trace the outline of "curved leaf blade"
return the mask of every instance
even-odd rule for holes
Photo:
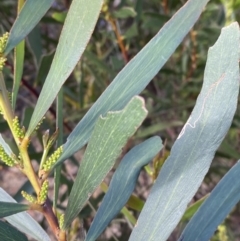
[[[39,241],[51,241],[49,237],[45,231],[42,228],[28,213],[25,212],[21,213],[15,214],[4,218],[10,223],[10,224],[14,226],[22,232],[26,233],[27,234],[35,239]],[[7,202],[11,202],[16,203],[16,201],[6,192],[1,188],[0,189],[0,201]]]
[[[22,233],[12,226],[0,220],[0,239],[4,241],[12,241],[16,240],[21,241],[28,241],[27,237]]]
[[[59,91],[63,84],[71,73],[79,60],[91,36],[97,21],[101,8],[103,0],[73,0],[67,15],[59,41],[55,55],[49,72],[38,100],[32,116],[28,130],[26,134],[28,137],[32,133],[39,122],[45,114],[49,108],[56,97]]]
[[[120,212],[123,207],[127,202],[134,189],[139,175],[142,167],[148,164],[157,154],[163,147],[161,139],[158,137],[153,137],[136,146],[127,153],[122,160],[114,174],[111,181],[108,191],[104,197],[100,207],[97,212],[89,230],[86,237],[85,241],[95,241],[97,238],[103,231],[114,217]]]
[[[29,206],[24,204],[15,203],[9,202],[1,202],[0,200],[0,218],[3,218],[17,213],[25,211],[29,209]]]
[[[45,14],[51,6],[54,1],[55,0],[43,0],[39,1],[33,0],[27,0],[24,5],[19,15],[15,21],[13,26],[10,32],[10,35],[4,53],[6,55],[19,43],[24,39],[37,24],[40,20]]]
[[[197,212],[190,221],[184,230],[179,240],[184,241],[208,241],[214,233],[218,226],[230,212],[233,208],[240,200],[240,184],[239,180],[240,168],[240,163],[239,160],[221,180],[213,190],[210,195],[206,200],[201,206]]]
[[[215,45],[209,50],[203,86],[195,107],[191,115],[172,148],[170,157],[166,160],[147,200],[138,220],[138,225],[134,228],[129,241],[143,241],[147,240],[156,241],[165,241],[169,236],[178,223],[192,198],[199,187],[208,170],[215,153],[226,134],[231,124],[236,109],[239,89],[239,63],[238,65],[239,54],[237,50],[239,49],[239,27],[236,22],[228,27],[223,29],[219,38]]]
[[[114,111],[119,110],[125,106],[133,96],[138,95],[158,72],[166,62],[178,46],[197,20],[200,15],[202,10],[209,0],[196,1],[194,0],[189,0],[172,18],[169,22],[168,21],[153,39],[142,49],[136,57],[134,57],[116,77],[84,117],[78,124],[68,138],[65,144],[63,153],[58,162],[62,162],[81,148],[88,142],[90,136],[97,118],[102,114],[103,115],[109,111]]]
[[[147,114],[147,111],[144,106],[144,99],[138,96],[135,96],[122,111],[112,112],[107,113],[106,117],[100,117],[96,123],[94,130],[86,150],[77,175],[76,179],[74,183],[69,197],[69,201],[66,210],[64,224],[64,228],[67,228],[78,214],[88,199],[94,191],[101,183],[105,176],[109,172],[118,156],[121,154],[122,149],[127,142],[128,138],[130,138],[145,118]]]

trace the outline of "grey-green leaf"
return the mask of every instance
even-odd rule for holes
[[[67,228],[82,209],[86,202],[93,192],[100,184],[108,172],[109,172],[118,156],[121,154],[122,149],[128,140],[135,132],[147,115],[147,111],[144,106],[144,101],[140,96],[136,96],[128,103],[124,109],[120,111],[107,113],[106,117],[100,117],[96,123],[94,130],[81,163],[78,173],[70,194],[65,216],[64,227]]]
[[[66,80],[73,70],[80,58],[91,36],[97,21],[101,8],[103,0],[73,0],[65,21],[54,58],[49,72],[40,95],[32,117],[30,123],[27,133],[28,137],[33,132],[36,126],[45,114],[53,102],[57,95],[60,89]]]
[[[226,134],[231,124],[237,105],[239,89],[239,25],[235,23],[223,29],[219,38],[215,45],[209,50],[203,86],[195,107],[190,117],[178,137],[172,148],[170,157],[165,162],[140,215],[137,226],[134,228],[129,241],[165,241],[169,236],[178,223],[192,198],[196,192],[208,170],[215,153]]]
[[[210,195],[206,200],[201,206],[197,212],[190,221],[184,230],[179,240],[184,241],[208,241],[214,233],[218,226],[230,212],[233,208],[240,200],[240,184],[239,180],[240,170],[240,161],[233,167],[230,170],[222,179],[213,190]]]
[[[97,212],[89,230],[86,237],[85,241],[95,241],[107,226],[112,219],[116,216],[127,202],[133,191],[135,187],[140,171],[143,166],[148,164],[157,154],[161,149],[163,147],[161,139],[158,137],[153,137],[136,146],[127,153],[122,160],[113,176],[107,193],[104,197],[100,207]]]
[[[68,138],[64,146],[64,151],[58,162],[62,162],[81,148],[87,143],[93,129],[94,124],[99,116],[108,112],[109,111],[114,111],[119,110],[125,106],[134,95],[138,95],[147,85],[163,66],[192,27],[197,20],[208,0],[197,1],[195,0],[189,0],[187,4],[183,7],[174,15],[170,21],[166,23],[156,36],[142,49],[136,57],[132,59],[118,75],[84,117],[78,124]]]
[[[1,202],[0,200],[0,218],[3,218],[17,213],[25,211],[29,209],[29,206],[24,204],[15,203],[9,202]]]
[[[12,226],[0,220],[0,240],[5,241],[26,241],[28,240],[26,236],[22,233]]]
[[[49,237],[45,231],[42,228],[28,213],[24,212],[16,214],[6,217],[5,218],[10,224],[14,226],[21,231],[27,234],[35,239],[39,241],[51,241]],[[1,188],[0,189],[0,201],[7,202],[11,202],[16,203],[16,201],[6,192]]]
[[[9,39],[5,50],[4,53],[7,54],[19,43],[25,38],[36,25],[45,14],[51,6],[54,1],[55,0],[43,0],[39,1],[33,0],[27,0],[24,5],[19,15],[15,21],[10,33]]]

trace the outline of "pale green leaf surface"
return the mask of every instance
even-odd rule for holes
[[[12,226],[0,220],[0,240],[5,241],[26,241],[28,240],[26,236],[22,233]]]
[[[33,56],[35,64],[35,65],[38,69],[40,62],[43,50],[42,49],[42,42],[41,30],[39,26],[40,25],[36,25],[36,27],[28,34],[27,39],[28,46]]]
[[[226,134],[231,124],[236,109],[239,89],[239,55],[238,51],[239,47],[239,27],[236,22],[228,27],[223,29],[219,38],[215,45],[209,49],[207,63],[204,76],[204,83],[196,104],[190,117],[178,137],[171,150],[171,154],[164,164],[147,200],[138,220],[138,225],[134,228],[129,240],[132,241],[165,241],[169,236],[180,220],[186,209],[188,204],[196,192],[208,170],[215,153]]]
[[[190,221],[184,230],[179,240],[184,241],[208,241],[214,233],[218,225],[220,225],[234,207],[240,200],[240,184],[239,180],[240,170],[240,162],[238,161],[236,165],[231,168],[230,170],[222,179],[213,190],[210,195],[201,206],[197,212]]]
[[[1,202],[0,200],[0,218],[3,218],[17,213],[25,211],[29,209],[29,206],[24,204],[15,203],[9,202]]]
[[[83,158],[75,181],[70,194],[65,216],[64,227],[68,227],[81,210],[93,192],[101,183],[114,164],[117,158],[121,153],[122,149],[128,140],[135,132],[146,116],[147,112],[144,105],[144,101],[140,96],[135,96],[126,106],[123,110],[114,112],[107,113],[106,117],[100,117],[96,123],[94,130],[89,142]]]
[[[16,214],[6,217],[5,218],[10,224],[14,226],[22,232],[23,232],[30,236],[39,241],[51,241],[49,237],[45,231],[42,228],[28,213],[24,212]],[[16,201],[6,192],[1,188],[0,189],[0,201],[7,202],[11,202],[16,203]]]
[[[14,54],[14,81],[12,93],[12,104],[14,110],[15,108],[16,102],[19,89],[21,82],[23,71],[24,63],[25,45],[25,41],[23,40],[16,46]]]
[[[0,135],[0,144],[8,155],[11,156],[13,153],[11,149],[7,143],[6,143],[1,134]]]
[[[64,151],[58,162],[62,162],[81,148],[86,144],[90,136],[94,126],[94,124],[99,116],[108,112],[109,111],[114,111],[119,110],[125,106],[134,95],[138,95],[147,85],[163,66],[192,27],[197,20],[208,0],[197,1],[193,0],[189,0],[172,18],[146,46],[141,50],[137,56],[133,58],[117,76],[75,128],[68,138],[64,146]]]
[[[103,0],[73,0],[72,2],[66,18],[56,51],[50,70],[46,79],[42,90],[33,113],[28,130],[26,134],[28,137],[33,132],[36,126],[45,114],[49,108],[56,97],[60,89],[73,70],[80,58],[91,36],[97,21],[101,8]]]
[[[36,25],[45,14],[51,6],[54,1],[55,0],[43,0],[39,1],[33,0],[27,0],[24,5],[19,15],[15,21],[13,26],[10,32],[9,40],[8,40],[6,48],[4,52],[6,55],[19,43],[23,40]]]
[[[127,153],[122,160],[119,165],[112,178],[108,191],[104,197],[100,207],[97,212],[89,230],[86,237],[85,241],[95,241],[97,238],[103,231],[114,217],[119,213],[122,208],[127,202],[135,187],[140,171],[143,166],[148,164],[157,154],[161,149],[163,147],[161,139],[158,137],[153,137],[136,146]]]

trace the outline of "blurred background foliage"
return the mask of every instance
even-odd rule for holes
[[[234,21],[240,21],[240,0],[210,0],[201,17],[176,51],[157,75],[141,94],[145,99],[149,113],[147,118],[136,134],[128,143],[124,151],[125,152],[134,145],[153,135],[160,135],[165,144],[165,148],[142,173],[134,195],[130,200],[127,206],[130,212],[129,217],[126,212],[118,216],[112,223],[109,230],[98,240],[127,240],[132,228],[131,216],[137,218],[148,192],[180,131],[190,114],[201,88],[208,49],[217,40],[222,27]],[[95,30],[82,58],[64,85],[64,134],[66,138],[70,132],[118,73],[147,43],[187,0],[105,0],[104,6]],[[24,69],[17,104],[17,113],[27,128],[29,119],[50,66],[63,24],[71,2],[70,0],[56,0],[51,9],[26,39]],[[215,157],[210,170],[192,203],[198,202],[189,209],[174,233],[169,240],[175,240],[186,223],[196,210],[202,198],[210,192],[216,184],[239,157],[240,149],[240,117],[238,108],[231,128]],[[237,206],[225,221],[218,229],[212,240],[240,240],[240,206]],[[63,185],[63,190],[59,203],[59,207],[64,209],[67,197],[72,185],[72,181],[81,158],[81,154],[72,158],[72,162],[68,162],[63,169],[61,181]],[[17,9],[17,0],[0,0],[0,34],[9,31],[16,17]],[[55,127],[56,113],[56,107],[54,104],[47,115],[43,125],[30,148],[32,159],[38,162],[41,155],[41,131],[49,129],[53,132]],[[100,191],[92,197],[80,215],[84,228],[88,228],[104,193]],[[12,90],[13,80],[13,52],[8,57],[7,65],[4,71],[7,82],[8,89]],[[1,119],[0,126],[0,132],[5,134],[6,139],[10,142],[5,121]],[[78,232],[81,221],[77,220],[71,234],[73,238]],[[9,169],[2,164],[0,178]],[[32,189],[26,181],[21,188],[28,191]],[[19,192],[14,196],[20,201]],[[107,190],[103,183],[102,190]]]

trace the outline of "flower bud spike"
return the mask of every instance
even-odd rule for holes
[[[11,167],[15,165],[16,163],[16,161],[5,152],[4,148],[0,145],[0,159],[7,165]]]
[[[45,162],[42,166],[42,169],[46,172],[50,170],[57,161],[61,155],[63,151],[63,146],[60,146]]]
[[[1,37],[0,38],[0,54],[2,55],[6,47],[7,42],[9,37],[9,33],[7,32]]]
[[[43,117],[36,126],[34,130],[37,131],[39,129],[43,122],[45,118],[46,117]]]
[[[3,68],[7,59],[4,57],[3,53],[6,47],[7,41],[8,41],[9,33],[5,33],[1,38],[0,36],[0,70],[1,72]]]
[[[29,202],[32,203],[37,203],[37,199],[33,196],[24,191],[21,191],[22,196]]]
[[[4,66],[5,66],[5,63],[7,59],[4,57],[0,57],[0,71],[2,71]]]
[[[48,180],[45,180],[42,185],[38,196],[38,203],[41,204],[42,204],[46,201],[48,192],[49,184]]]
[[[21,139],[23,139],[25,135],[25,128],[21,128],[20,125],[19,121],[18,116],[15,116],[14,120],[13,118],[13,130],[17,137]]]
[[[63,229],[64,219],[64,214],[60,214],[58,218],[59,225],[60,229]]]

